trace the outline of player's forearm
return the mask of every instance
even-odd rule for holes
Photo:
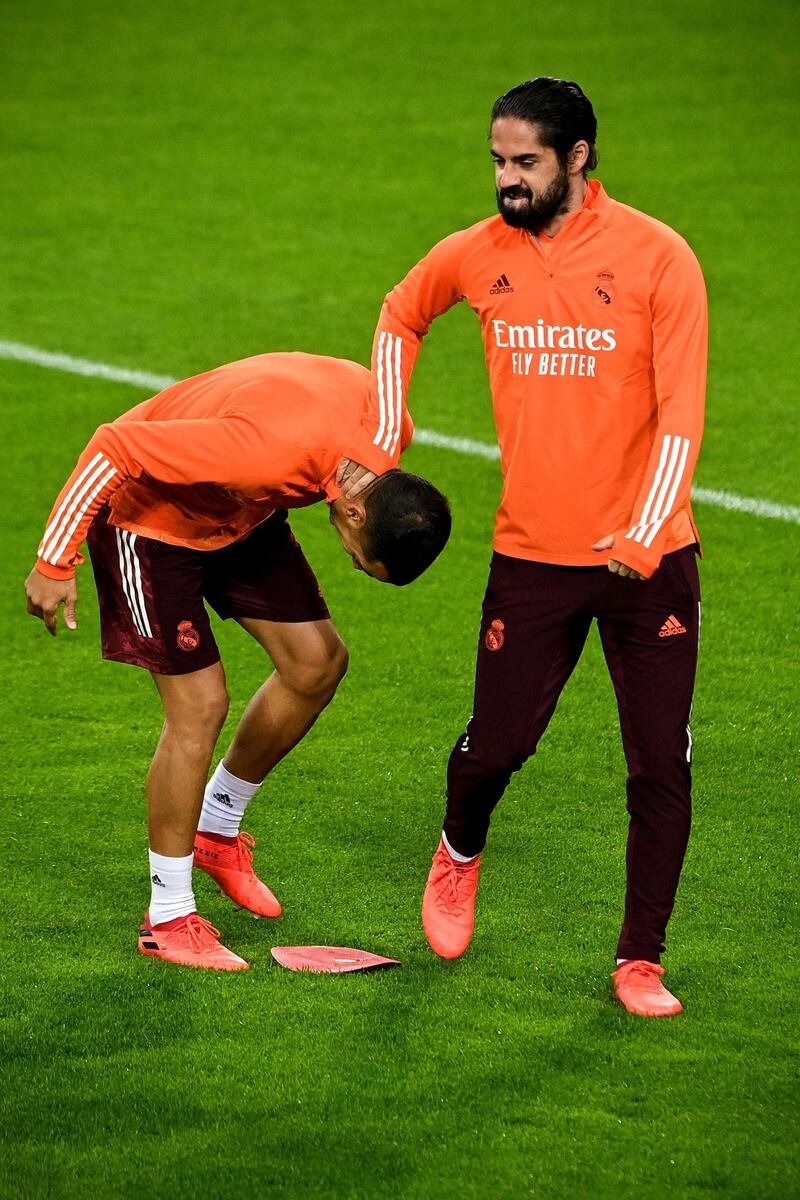
[[[653,363],[658,409],[658,420],[651,450],[628,526],[615,534],[616,548],[623,561],[648,576],[659,566],[675,515],[687,508],[703,432],[706,380],[708,322],[705,286],[699,264],[686,244],[673,251],[656,280],[652,302],[653,318]]]
[[[458,257],[451,238],[437,245],[386,297],[375,333],[372,350],[370,387],[360,428],[345,452],[346,457],[379,474],[397,465],[401,450],[407,442],[407,398],[411,377],[423,339],[433,320],[461,299],[458,277]]]
[[[165,425],[174,423],[145,422],[127,422],[102,424],[90,440],[57,498],[38,549],[37,570],[51,579],[69,579],[83,560],[79,550],[95,517],[125,482],[147,470],[156,478],[181,480],[182,474],[172,464],[181,446],[174,432],[165,436]]]
[[[345,456],[379,475],[397,465],[401,451],[408,441],[408,432],[411,427],[406,401],[408,386],[421,342],[414,332],[392,318],[385,305],[377,328],[373,346],[371,383],[361,422],[344,449]]]
[[[656,570],[661,560],[675,517],[689,506],[692,482],[701,446],[704,420],[705,386],[705,345],[693,347],[695,371],[687,370],[674,393],[663,397],[653,444],[627,528],[615,533],[615,548],[623,561],[648,577]]]
[[[677,514],[686,509],[690,500],[691,485],[699,450],[700,436],[689,437],[679,433],[658,433],[646,474],[647,491],[640,492],[630,526],[615,533],[615,556],[647,577],[656,570],[661,560],[672,522]]]
[[[52,510],[42,539],[38,547],[36,567],[41,574],[53,579],[67,579],[74,575],[75,568],[82,560],[78,550],[94,518],[127,476],[105,451],[102,438],[96,434],[80,457],[76,466],[60,493]]]

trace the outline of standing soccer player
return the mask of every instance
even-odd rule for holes
[[[445,959],[463,955],[472,937],[480,860],[493,811],[514,772],[533,754],[596,619],[616,694],[628,771],[627,895],[614,975],[617,996],[629,1011],[651,1016],[676,1014],[682,1005],[662,984],[660,960],[690,831],[690,717],[699,633],[698,538],[690,506],[690,486],[702,435],[706,371],[707,315],[703,276],[693,253],[677,232],[612,198],[586,174],[596,166],[596,119],[590,102],[576,83],[543,77],[515,86],[493,105],[490,136],[499,214],[442,240],[386,298],[374,344],[372,402],[364,418],[375,430],[368,454],[339,468],[344,495],[352,496],[385,465],[392,448],[385,431],[389,412],[405,394],[420,344],[433,319],[464,298],[481,320],[504,477],[478,647],[473,715],[450,755],[444,828],[424,895],[423,922],[430,946]]]
[[[197,914],[192,882],[193,865],[205,871],[236,904],[259,916],[278,917],[281,906],[252,868],[254,838],[239,830],[246,809],[268,772],[297,744],[332,698],[348,660],[313,573],[287,523],[285,511],[327,500],[331,522],[357,570],[398,586],[413,581],[438,556],[450,533],[450,514],[446,499],[429,482],[398,470],[383,474],[359,499],[344,501],[334,480],[342,453],[360,454],[361,418],[369,387],[369,371],[356,363],[304,354],[266,354],[227,365],[176,384],[96,431],[57,499],[26,586],[28,610],[56,634],[57,609],[63,602],[66,625],[74,629],[79,548],[87,534],[98,593],[104,657],[150,670],[164,707],[165,725],[147,777],[150,854],[151,901],[139,939],[140,952],[189,966],[236,970],[250,965],[219,942],[219,932]],[[225,677],[204,600],[224,619],[234,618],[270,656],[275,669],[250,702],[226,754],[207,785],[211,757],[229,707]],[[412,423],[398,408],[391,413],[397,452],[411,441]]]

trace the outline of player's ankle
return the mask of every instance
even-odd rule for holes
[[[150,850],[149,855],[151,894],[149,910],[149,919],[152,924],[160,924],[186,916],[197,910],[192,887],[192,876],[193,854],[183,857],[173,857],[162,855]]]
[[[475,861],[479,854],[469,855],[464,855],[453,847],[449,841],[444,831],[442,831],[442,842],[450,857],[457,863],[465,865]]]
[[[206,787],[197,830],[207,836],[213,834],[233,839],[238,835],[243,817],[249,803],[261,785],[244,780],[229,772],[221,759]]]
[[[216,833],[212,831],[204,830],[198,828],[197,834],[207,841],[221,845],[234,846],[238,839],[238,835],[231,835]]]

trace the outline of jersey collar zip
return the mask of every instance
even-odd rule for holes
[[[564,253],[566,247],[574,248],[594,236],[596,232],[607,224],[611,202],[599,181],[591,180],[588,185],[583,204],[580,208],[571,213],[555,237],[551,239],[536,235],[529,231],[522,231],[528,243],[538,255],[548,276],[553,277],[555,265]]]

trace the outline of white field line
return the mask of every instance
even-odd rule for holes
[[[47,351],[23,344],[0,340],[0,358],[30,363],[38,366],[130,385],[154,392],[159,391],[177,381],[168,376],[114,366]],[[800,524],[800,507],[747,497],[725,491],[693,486],[692,497],[699,502],[734,511]],[[488,460],[498,460],[500,456],[499,448],[495,445],[469,439],[449,436],[430,430],[417,428],[414,440],[419,444],[437,447]]]
[[[176,381],[170,377],[98,363],[64,354],[48,352],[28,345],[0,340],[0,358],[11,359],[75,374],[106,379],[110,381],[129,384],[147,390],[160,391]]]

